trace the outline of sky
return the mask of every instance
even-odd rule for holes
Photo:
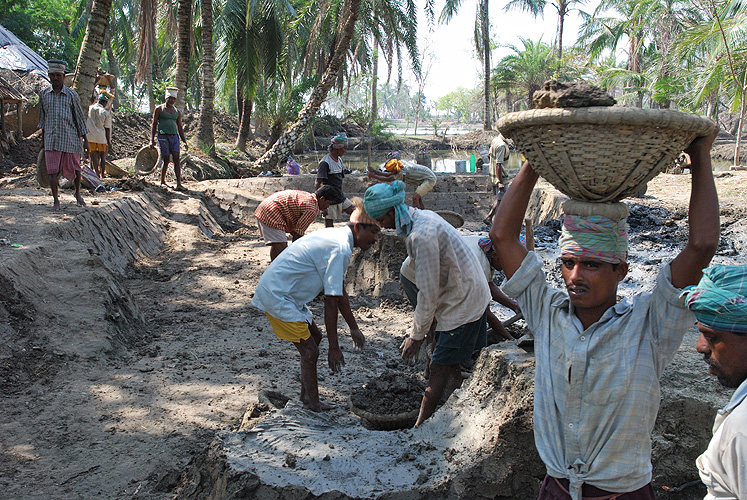
[[[417,0],[419,5],[418,14],[418,43],[421,51],[426,47],[427,39],[435,56],[424,92],[427,100],[432,101],[460,87],[473,88],[481,85],[480,78],[481,64],[474,53],[473,32],[478,0],[463,0],[459,12],[448,25],[437,25],[434,31],[429,33],[425,15],[423,11],[424,0]],[[519,37],[536,41],[540,39],[547,43],[553,43],[557,27],[557,15],[555,9],[548,4],[543,18],[534,19],[530,14],[519,11],[504,12],[503,7],[507,2],[492,0],[489,5],[489,16],[491,24],[491,33],[494,43],[522,46]],[[566,18],[564,30],[564,46],[570,46],[575,42],[581,22],[578,12],[574,10]],[[491,53],[491,66],[512,51],[505,47],[499,47]],[[593,0],[584,7],[590,13],[598,3],[598,0]],[[436,15],[438,16],[444,4],[443,0],[436,0]],[[418,88],[413,79],[411,85],[413,89]],[[380,62],[380,68],[385,68],[385,62]]]

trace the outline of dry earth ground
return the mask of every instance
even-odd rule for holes
[[[203,183],[188,183],[188,193],[177,193],[146,185],[144,192],[119,192],[88,196],[88,208],[76,208],[68,191],[63,194],[63,211],[54,214],[48,192],[22,180],[7,178],[0,182],[0,236],[21,247],[0,246],[0,497],[12,499],[170,499],[186,464],[211,441],[216,431],[238,429],[246,409],[256,404],[261,390],[272,390],[296,399],[299,392],[297,352],[290,344],[277,340],[260,311],[249,306],[254,286],[270,258],[254,223],[238,221],[203,195]],[[364,352],[355,354],[345,326],[340,329],[347,367],[341,375],[333,375],[326,366],[325,343],[320,354],[320,385],[323,396],[339,404],[336,414],[347,413],[344,405],[350,389],[388,368],[402,369],[397,349],[409,326],[412,310],[398,302],[361,296],[352,299],[353,310],[368,341]],[[727,218],[744,231],[746,172],[721,175],[717,180]],[[650,184],[648,203],[683,209],[689,192],[689,176],[661,175]],[[727,397],[709,377],[693,351],[693,335],[680,351],[697,375],[690,381],[672,381],[717,401]],[[316,300],[311,309],[320,318],[322,304]]]

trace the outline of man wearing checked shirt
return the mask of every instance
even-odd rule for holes
[[[715,252],[719,239],[719,216],[717,195],[711,169],[710,150],[716,131],[707,137],[699,137],[686,150],[693,160],[688,243],[678,256],[660,271],[654,290],[617,303],[617,285],[627,274],[626,206],[617,203],[618,217],[574,210],[575,215],[566,214],[560,242],[562,271],[567,293],[551,288],[546,282],[541,260],[520,243],[519,233],[528,202],[538,176],[526,162],[499,207],[490,235],[509,281],[501,289],[518,301],[534,337],[536,364],[534,415],[534,435],[537,449],[548,471],[540,490],[539,500],[580,500],[584,498],[631,500],[655,498],[652,485],[651,436],[660,401],[659,380],[666,365],[671,361],[686,331],[692,327],[695,318],[687,308],[681,288],[697,284]]]

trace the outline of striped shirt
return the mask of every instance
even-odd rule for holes
[[[651,436],[660,402],[660,376],[675,354],[685,333],[694,325],[695,317],[686,307],[680,291],[672,285],[669,264],[660,271],[653,292],[639,294],[630,301],[625,299],[607,310],[598,321],[585,330],[575,314],[567,294],[548,285],[542,267],[543,263],[534,252],[529,252],[518,270],[502,288],[507,295],[517,298],[530,330],[534,333],[534,347],[536,363],[534,414],[534,435],[537,448],[550,476],[570,479],[572,499],[580,500],[582,482],[612,492],[629,492],[645,486],[652,479]]]
[[[254,213],[255,217],[269,227],[302,236],[320,212],[315,194],[298,190],[285,190],[274,193],[261,202]]]
[[[425,166],[410,162],[402,162],[402,168],[398,173],[394,175],[395,179],[401,180],[407,184],[413,185],[417,185],[416,192],[422,197],[434,188],[437,180],[436,174],[429,168]]]
[[[59,94],[55,93],[50,87],[41,91],[39,95],[40,109],[40,115],[38,127],[44,131],[44,149],[48,151],[58,151],[78,154],[82,154],[83,148],[81,138],[89,132],[86,123],[86,117],[82,110],[78,94],[64,84]]]
[[[432,211],[409,208],[414,226],[405,241],[407,253],[415,267],[415,278],[419,292],[411,338],[418,340],[423,339],[434,319],[438,322],[438,331],[449,331],[479,319],[485,311],[491,298],[489,288],[479,262],[460,233],[442,218]]]

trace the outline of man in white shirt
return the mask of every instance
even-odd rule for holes
[[[737,389],[727,406],[718,412],[713,428],[713,437],[707,449],[696,461],[700,476],[708,489],[704,500],[725,499],[747,499],[747,391],[747,265],[731,266],[717,265],[705,270],[699,285],[685,291],[688,306],[696,315],[700,336],[696,348],[709,366],[709,372],[717,377],[721,385]]]
[[[351,214],[351,222],[341,228],[327,228],[313,232],[296,241],[274,259],[261,277],[251,304],[264,311],[274,331],[279,338],[293,342],[300,354],[301,370],[301,400],[306,408],[316,412],[332,408],[329,403],[320,400],[318,390],[317,363],[322,334],[312,319],[311,312],[306,304],[323,292],[325,308],[324,319],[329,343],[328,362],[332,372],[339,372],[344,364],[344,358],[338,343],[337,324],[339,310],[349,326],[356,349],[362,349],[365,340],[353,316],[343,281],[354,247],[366,250],[377,241],[380,227],[363,213]]]
[[[105,160],[107,152],[111,145],[112,116],[110,111],[105,108],[110,99],[103,93],[98,96],[97,102],[89,106],[87,124],[89,131],[88,135],[89,149],[92,166],[95,173],[102,179],[105,177]]]
[[[367,188],[364,200],[365,211],[385,228],[396,229],[398,235],[405,237],[406,251],[415,266],[418,291],[413,330],[403,343],[402,358],[409,362],[416,357],[432,322],[437,320],[436,343],[430,365],[430,377],[423,397],[416,427],[432,415],[443,395],[460,386],[462,382],[460,364],[470,359],[475,347],[486,342],[486,309],[490,299],[489,289],[477,258],[464,241],[459,232],[434,212],[407,207],[405,203],[405,184],[397,179],[391,184],[381,183]]]

